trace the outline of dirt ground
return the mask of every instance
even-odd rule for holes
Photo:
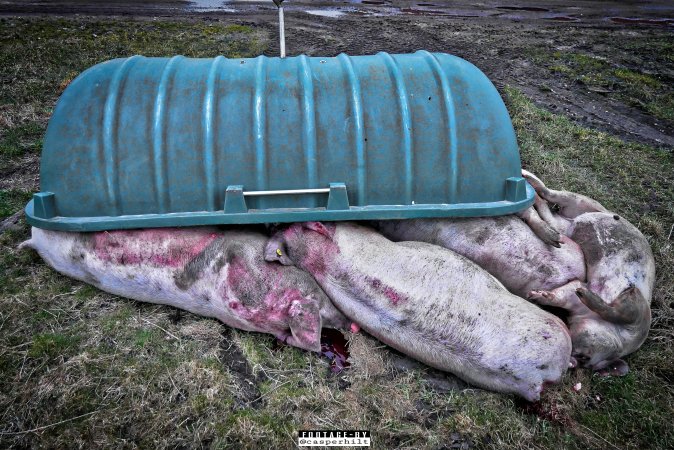
[[[674,104],[668,104],[669,114],[662,117],[653,117],[639,99],[626,98],[610,78],[594,83],[554,70],[556,61],[537,58],[542,53],[579,54],[642,73],[656,73],[671,102],[674,79],[671,56],[655,53],[650,41],[674,41],[674,3],[667,1],[626,2],[604,1],[565,2],[549,1],[522,2],[516,5],[498,1],[467,2],[455,1],[373,1],[286,1],[287,45],[289,54],[301,54],[330,56],[343,52],[353,55],[375,53],[380,51],[404,53],[422,49],[452,53],[475,64],[486,73],[500,90],[507,84],[517,88],[546,109],[563,113],[578,122],[628,139],[660,147],[674,147]],[[193,2],[170,0],[138,1],[29,1],[1,1],[0,15],[73,15],[102,17],[127,16],[152,19],[169,17],[189,20],[243,23],[267,30],[271,37],[276,33],[276,9],[272,2],[197,0]],[[265,54],[278,55],[278,44],[271,41]],[[331,17],[316,14],[339,15]]]

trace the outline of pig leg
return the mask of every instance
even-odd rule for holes
[[[547,201],[542,198],[536,193],[534,203],[534,207],[539,215],[546,223],[559,232],[566,235],[571,224],[571,221],[560,215],[553,214]]]
[[[550,208],[548,202],[541,197],[536,192],[534,199],[534,207],[536,211],[542,219],[546,222],[551,225],[555,224],[556,221]]]
[[[560,205],[560,214],[567,218],[572,219],[582,214],[590,212],[608,212],[600,203],[586,196],[566,191],[558,191],[547,188],[541,180],[530,172],[523,170],[522,174],[536,191],[539,196],[550,202]]]
[[[644,305],[647,304],[640,292],[636,288],[632,287],[625,291],[610,304],[604,301],[600,296],[585,288],[580,288],[576,290],[576,294],[585,305],[591,310],[596,313],[603,319],[609,322],[620,324],[625,324],[632,323],[644,315],[645,311]]]
[[[562,308],[571,312],[577,312],[578,308],[583,306],[576,294],[577,290],[581,289],[585,286],[580,281],[574,280],[560,287],[550,291],[531,291],[528,296],[528,299],[540,305]]]
[[[28,248],[31,249],[35,249],[34,245],[33,244],[32,239],[28,239],[30,240],[27,240],[18,245],[17,249],[19,250],[23,250]]]
[[[542,219],[533,207],[530,207],[516,214],[534,231],[534,232],[542,241],[549,245],[559,248],[561,238],[560,233]]]

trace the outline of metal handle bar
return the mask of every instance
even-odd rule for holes
[[[329,194],[326,209],[329,210],[349,210],[349,205],[347,191],[345,183],[330,183],[328,188],[315,188],[305,189],[283,190],[244,191],[242,185],[231,185],[227,187],[225,198],[224,211],[227,214],[248,213],[245,197],[253,197],[283,195],[322,194]]]

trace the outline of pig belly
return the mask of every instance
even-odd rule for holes
[[[637,287],[650,305],[655,279],[655,262],[649,243],[639,230],[622,217],[612,213],[595,212],[582,214],[575,219],[570,230],[572,239],[578,243],[584,252],[588,268],[588,288],[601,297],[605,302],[610,303],[629,287]]]
[[[343,266],[335,276],[318,277],[319,282],[338,308],[347,316],[355,320],[367,331],[387,344],[429,365],[455,374],[473,384],[502,392],[516,393],[530,400],[537,400],[544,383],[559,381],[568,366],[571,349],[570,338],[564,325],[560,320],[510,293],[493,277],[472,262],[441,247],[416,242],[392,243],[382,236],[359,226],[338,224],[335,238],[339,251],[336,267]]]
[[[562,236],[561,249],[549,246],[539,239],[529,227],[517,216],[503,216],[491,218],[449,219],[421,219],[379,222],[378,226],[383,235],[394,241],[419,241],[441,246],[469,259],[498,279],[511,292],[525,299],[532,290],[551,290],[574,280],[585,281],[586,277],[585,263],[582,252],[578,245],[566,236]]]

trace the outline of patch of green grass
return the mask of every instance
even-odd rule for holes
[[[613,96],[626,104],[637,107],[659,119],[663,120],[674,121],[674,80],[664,75],[657,75],[642,72],[638,67],[626,67],[608,57],[607,58],[575,52],[565,51],[548,52],[537,49],[529,52],[535,62],[547,66],[550,71],[561,75],[576,82],[584,84],[593,89],[599,89],[607,95]],[[663,51],[671,50],[671,44],[662,44]]]
[[[20,156],[28,152],[39,152],[42,146],[42,139],[45,129],[41,124],[32,122],[23,125],[5,130],[0,136],[0,154],[6,157],[13,157]]]
[[[654,386],[644,382],[643,378],[632,373],[623,378],[605,378],[595,380],[592,385],[592,395],[601,400],[595,408],[584,411],[580,418],[580,423],[593,430],[602,430],[604,438],[610,441],[618,441],[625,436],[630,436],[632,445],[636,448],[667,448],[674,440],[674,432],[668,423],[671,419],[671,396],[652,389]]]
[[[649,218],[656,219],[664,228],[674,215],[674,207],[671,201],[674,196],[674,159],[670,151],[656,149],[643,145],[625,142],[608,134],[584,128],[575,124],[565,116],[553,114],[537,108],[518,91],[506,88],[507,101],[518,135],[522,158],[525,165],[544,179],[570,190],[583,193],[597,199],[610,209],[620,212],[637,224]]]
[[[113,311],[104,313],[99,316],[100,325],[103,330],[107,332],[112,332],[121,330],[130,326],[132,317],[136,311],[132,304],[125,303],[117,306]],[[92,295],[99,291],[92,288],[88,288]]]
[[[79,338],[71,335],[56,333],[47,333],[36,335],[28,352],[28,356],[35,358],[42,357],[54,358],[58,356],[62,356],[71,352],[77,345]]]
[[[156,341],[156,336],[155,338],[156,333],[154,333],[150,330],[141,329],[143,330],[137,330],[135,334],[134,341],[134,345],[138,347],[143,347],[149,342]]]
[[[6,190],[0,189],[0,220],[1,220],[11,215],[24,208],[26,204],[32,197],[32,193],[19,190]]]
[[[80,289],[79,288],[75,294],[76,298],[84,300],[90,298],[94,296],[101,291],[98,290],[98,289],[92,286],[88,285],[83,285]]]

